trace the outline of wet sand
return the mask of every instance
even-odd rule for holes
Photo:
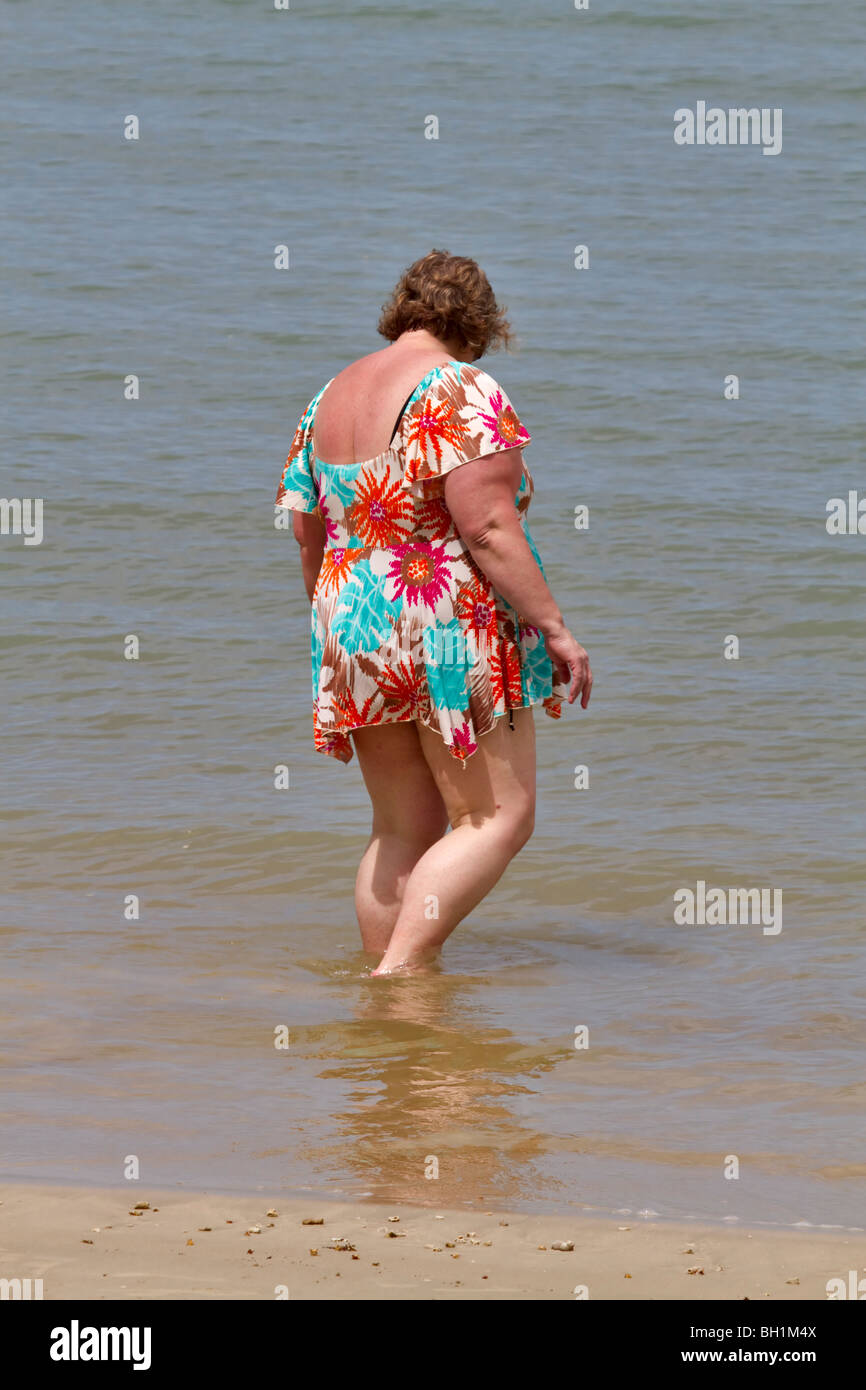
[[[98,1190],[5,1184],[0,1189],[0,1278],[42,1278],[44,1299],[183,1300],[289,1299],[573,1300],[578,1286],[586,1286],[589,1299],[640,1300],[825,1300],[827,1280],[866,1274],[866,1232],[727,1228],[626,1218],[561,1217],[493,1212],[478,1213],[307,1200],[152,1191],[141,1188]],[[553,1242],[573,1242],[573,1250],[554,1250]],[[324,1224],[304,1225],[304,1219],[322,1219]]]

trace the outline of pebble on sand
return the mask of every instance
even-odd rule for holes
[[[557,1251],[564,1251],[566,1252],[574,1250],[574,1242],[570,1240],[558,1241],[552,1243],[551,1249]]]

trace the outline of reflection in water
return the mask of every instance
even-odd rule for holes
[[[356,1173],[365,1191],[378,1200],[448,1207],[488,1200],[503,1205],[533,1186],[533,1158],[545,1150],[545,1136],[518,1123],[513,1098],[532,1091],[532,1076],[550,1070],[567,1056],[568,1041],[524,1047],[508,1029],[472,1028],[473,991],[484,988],[484,980],[460,978],[434,970],[422,975],[362,980],[354,1024],[346,1024],[337,1061],[319,1074],[322,1082],[350,1082],[349,1104],[333,1121],[339,1137],[313,1157]],[[304,1037],[318,1030],[295,1031],[292,1035],[303,1051]]]

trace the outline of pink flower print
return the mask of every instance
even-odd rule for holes
[[[510,403],[505,403],[501,389],[488,396],[489,412],[479,411],[479,416],[487,428],[494,443],[504,448],[518,447],[530,438],[528,431],[524,428]]]
[[[463,724],[452,729],[452,740],[451,749],[452,755],[462,760],[468,757],[477,750],[477,744],[472,736],[469,724],[465,722]]]
[[[319,510],[325,525],[327,537],[332,541],[339,539],[339,528],[336,522],[329,517],[327,501],[322,497],[319,502]]]
[[[450,592],[452,576],[445,549],[425,541],[418,541],[390,548],[392,557],[387,577],[394,592],[388,596],[393,599],[402,597],[409,606],[423,604],[432,610],[442,596]]]

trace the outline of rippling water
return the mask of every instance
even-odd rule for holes
[[[825,503],[864,483],[862,176],[864,101],[855,4],[640,3],[579,13],[557,4],[294,4],[290,12],[218,0],[126,6],[83,0],[77,5],[5,3],[0,11],[6,65],[5,414],[2,495],[45,498],[44,543],[1,536],[4,832],[2,1173],[108,1183],[136,1153],[147,1182],[356,1193],[417,1202],[573,1206],[760,1220],[857,1223],[863,1216],[863,536],[828,536]],[[478,257],[511,313],[521,351],[489,360],[532,432],[533,530],[562,609],[591,654],[597,682],[590,714],[538,721],[541,806],[537,833],[494,894],[453,937],[438,973],[409,982],[365,979],[350,894],[369,819],[359,773],[312,753],[305,601],[291,539],[273,528],[271,502],[295,422],[312,394],[350,359],[376,347],[376,314],[401,268],[434,245]],[[697,102],[784,108],[784,151],[674,146],[673,111]],[[674,925],[673,893],[696,882],[783,890],[784,930]],[[273,767],[290,765],[291,790],[273,790]],[[275,244],[290,245],[291,270],[273,269]],[[140,375],[141,400],[123,400],[126,374]],[[573,270],[576,244],[590,246],[590,270]],[[123,660],[125,635],[140,637],[140,660]],[[139,142],[121,138],[128,113],[141,121]],[[740,660],[722,659],[727,634],[740,636]],[[740,1180],[723,1180],[726,1154],[740,1158]],[[140,896],[140,920],[124,919],[125,895]],[[740,376],[740,400],[722,397],[729,373]],[[589,530],[574,530],[576,505],[590,506]],[[589,790],[574,790],[575,765],[589,766]],[[422,137],[430,113],[440,118],[439,141]]]

